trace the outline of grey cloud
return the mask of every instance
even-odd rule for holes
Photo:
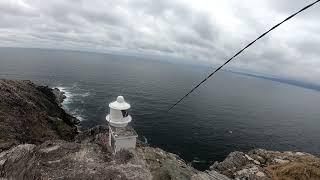
[[[303,7],[313,2],[315,2],[315,0],[302,0],[294,1],[294,2],[291,0],[280,0],[282,1],[274,0],[271,0],[267,1],[269,6],[278,11],[289,13],[291,13],[302,8]],[[314,7],[315,9],[311,9],[311,11],[315,10],[317,8],[315,7]],[[320,12],[318,11],[316,12],[320,14]]]
[[[40,15],[36,12],[36,10],[30,7],[25,4],[21,3],[14,3],[11,1],[1,1],[0,4],[0,11],[3,15],[4,14],[12,16],[36,16]]]
[[[160,0],[140,0],[136,1],[130,1],[129,3],[131,8],[146,14],[154,16],[162,16],[166,14],[164,13],[171,12],[178,16],[182,16],[185,17],[189,15],[190,11],[189,7],[176,1],[166,0],[158,1]]]
[[[214,41],[214,39],[218,36],[219,36],[217,29],[217,27],[211,24],[210,20],[208,19],[208,15],[200,15],[202,16],[198,16],[196,20],[193,22],[192,26],[193,28],[201,38],[202,39],[206,39],[210,41]]]
[[[282,1],[270,0],[262,1],[268,6],[260,6],[259,2],[254,1],[226,1],[230,8],[230,16],[237,21],[228,23],[223,16],[216,17],[214,13],[193,7],[197,2],[193,2],[177,0],[120,0],[116,1],[108,0],[57,0],[53,1],[33,0],[19,0],[21,1],[0,2],[0,40],[5,45],[31,47],[59,47],[69,49],[77,49],[91,51],[102,50],[109,50],[123,52],[153,53],[189,59],[212,64],[220,64],[275,22],[276,18],[283,17],[312,1],[294,1],[286,0]],[[318,5],[260,41],[249,49],[228,67],[245,69],[249,71],[273,74],[298,79],[319,80],[320,72],[311,67],[320,67],[320,62],[315,61],[320,58],[320,40],[319,36],[320,26],[316,17],[320,17],[319,5]],[[302,69],[297,68],[306,63],[309,66]],[[233,23],[235,29],[230,29],[229,23]],[[268,14],[256,12],[261,9]],[[304,71],[310,72],[308,76]],[[214,5],[219,7],[219,2]],[[289,32],[287,28],[293,28]]]

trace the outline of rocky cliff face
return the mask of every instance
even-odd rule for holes
[[[0,80],[0,150],[5,150],[15,145],[24,143],[39,144],[45,142],[46,140],[61,139],[72,141],[77,133],[77,129],[75,125],[78,121],[78,120],[68,114],[60,107],[51,88],[36,85],[29,81]]]
[[[108,134],[108,128],[104,126],[99,126],[80,133],[76,129],[77,119],[67,114],[60,106],[64,98],[63,92],[43,86],[38,86],[29,81],[22,81],[0,80],[0,179],[111,179],[115,180],[122,179],[146,180],[150,179],[159,180],[183,179],[198,180],[220,180],[239,179],[257,180],[278,179],[320,179],[320,159],[307,153],[281,152],[269,151],[258,149],[247,153],[239,152],[233,152],[222,162],[216,162],[205,172],[199,171],[188,165],[176,155],[157,148],[153,148],[140,143],[135,150],[119,152],[115,155],[105,146],[106,134]]]

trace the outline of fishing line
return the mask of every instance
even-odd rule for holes
[[[242,49],[224,63],[214,71],[211,73],[204,79],[194,87],[186,94],[174,104],[167,110],[169,111],[175,107],[178,104],[185,98],[190,94],[202,84],[206,81],[211,77],[223,67],[231,61],[245,50],[257,41],[266,35],[270,32],[278,27],[285,22],[289,20],[295,16],[311,7],[317,3],[319,3],[320,1],[320,0],[318,0],[304,7],[298,11],[293,14],[289,16],[279,23],[275,25],[267,31],[262,34]]]

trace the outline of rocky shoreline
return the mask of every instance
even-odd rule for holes
[[[68,114],[57,104],[55,96],[50,88],[43,86],[38,86],[29,81],[0,80],[0,150],[5,150],[12,147],[14,145],[25,143],[40,144],[46,141],[46,140],[59,139],[70,141],[74,139],[77,133],[77,129],[76,124],[80,121]]]
[[[255,149],[248,152],[231,152],[223,162],[216,162],[206,171],[202,172],[193,168],[176,155],[157,148],[150,147],[142,143],[138,143],[137,148],[131,151],[123,151],[114,156],[107,147],[101,146],[109,129],[103,125],[81,132],[76,131],[79,120],[68,114],[60,107],[65,97],[64,93],[56,89],[52,89],[46,86],[37,86],[30,81],[0,80],[0,179],[78,179],[169,179],[217,180],[240,179],[257,180],[280,179],[320,179],[320,162],[319,158],[310,154],[299,152],[287,152],[269,151],[261,149]]]

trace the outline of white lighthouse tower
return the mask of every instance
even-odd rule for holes
[[[106,116],[106,120],[108,121],[109,125],[109,144],[111,147],[114,153],[116,153],[123,149],[128,149],[135,148],[136,146],[136,139],[138,135],[137,134],[132,127],[128,126],[128,122],[129,124],[133,118],[128,114],[128,110],[132,106],[126,102],[125,101],[123,96],[118,96],[116,100],[117,101],[112,102],[109,104],[110,112],[111,113]]]

